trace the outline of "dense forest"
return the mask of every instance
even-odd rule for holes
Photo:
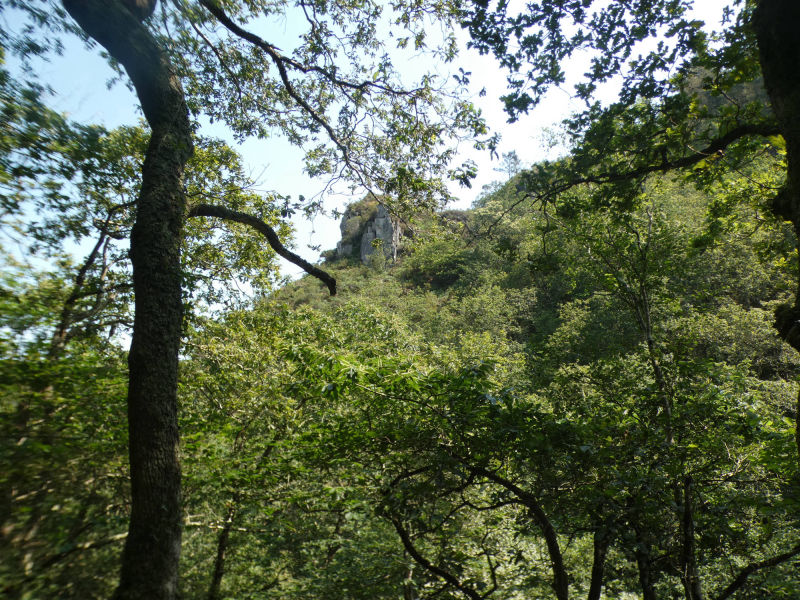
[[[230,2],[30,1],[0,7],[0,594],[4,598],[388,599],[800,599],[800,500],[798,238],[800,212],[800,38],[790,32],[800,10],[792,0],[733,1],[720,32],[709,35],[678,0],[529,2],[518,14],[507,3]],[[476,165],[455,165],[454,139],[469,139],[481,151],[498,149],[477,108],[431,78],[404,88],[382,45],[412,46],[456,62],[456,29],[510,74],[505,106],[511,121],[534,109],[545,89],[565,82],[559,63],[588,49],[595,57],[575,92],[587,108],[565,122],[569,150],[557,159],[524,166],[511,151],[502,158],[503,179],[486,186],[469,210],[448,209],[448,178],[468,186]],[[233,143],[203,134],[201,118],[223,121],[238,140],[281,133],[306,151],[305,171],[322,179],[351,181],[361,195],[341,216],[341,242],[312,265],[292,250],[289,215],[319,209],[287,194],[262,191]],[[48,103],[47,83],[35,80],[35,61],[58,49],[67,35],[98,44],[138,95],[145,121],[114,129],[74,121]],[[297,48],[285,53],[258,32],[259,17],[293,11],[310,27]],[[596,86],[616,77],[622,83],[616,103],[593,102]],[[302,267],[307,275],[290,283],[280,276],[278,255]],[[448,32],[441,41],[425,37],[432,21]],[[395,32],[389,41],[376,22],[388,14]],[[638,44],[656,39],[658,47],[641,55]],[[465,86],[471,74],[462,69],[454,82]]]

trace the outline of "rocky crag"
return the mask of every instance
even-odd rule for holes
[[[335,253],[336,258],[359,258],[362,263],[369,264],[374,260],[373,253],[382,251],[387,261],[395,262],[401,242],[402,229],[398,220],[391,216],[384,206],[380,204],[373,197],[368,197],[360,201],[349,205],[343,215],[340,227],[342,238],[338,244]]]

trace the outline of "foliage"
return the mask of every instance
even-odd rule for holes
[[[555,564],[560,564],[572,594],[589,594],[597,542],[605,545],[604,591],[609,598],[641,593],[640,570],[647,563],[655,594],[678,595],[686,565],[686,515],[691,516],[694,565],[708,594],[719,594],[748,565],[795,549],[798,497],[792,414],[799,360],[795,352],[780,343],[770,326],[769,307],[791,292],[782,258],[785,234],[781,223],[764,224],[746,205],[730,205],[742,234],[708,238],[716,205],[675,179],[651,181],[641,209],[625,218],[579,206],[567,214],[543,214],[537,205],[521,202],[484,240],[453,234],[418,238],[414,253],[384,272],[345,263],[332,265],[342,294],[322,300],[308,279],[290,284],[271,300],[215,318],[195,319],[185,346],[181,389],[186,525],[182,571],[184,593],[192,596],[304,598],[310,595],[354,598],[524,596],[553,597]],[[48,287],[37,283],[42,292],[14,292],[6,328],[8,354],[23,357],[34,347],[27,332],[41,331],[37,348],[45,347],[54,312],[40,303],[43,322],[31,320]],[[36,578],[13,583],[36,591],[63,579],[82,561],[114,561],[117,545],[75,551],[56,568],[34,554],[34,565],[47,565]],[[738,594],[792,597],[791,559],[747,576]],[[468,217],[467,228],[481,227],[518,200],[503,188]],[[113,539],[121,526],[118,513],[101,511],[83,540]],[[432,278],[457,256],[461,275],[448,285],[415,284]],[[42,531],[64,536],[61,523],[49,516]],[[71,481],[89,468],[80,462],[64,468]],[[96,580],[87,595],[101,595],[109,582]],[[76,452],[58,437],[58,452]],[[68,346],[63,361],[78,369]]]
[[[758,77],[747,6],[717,46],[684,16],[684,2],[613,4],[590,16],[587,2],[541,2],[517,18],[473,4],[457,13],[473,26],[474,39],[522,77],[506,103],[512,111],[526,110],[545,87],[562,79],[556,59],[586,47],[597,50],[583,97],[616,72],[628,78],[620,104],[590,107],[572,123],[583,140],[572,157],[519,172],[513,154],[506,157],[507,182],[493,185],[471,211],[417,219],[413,246],[398,266],[331,263],[340,294],[326,299],[308,278],[272,292],[273,253],[247,229],[187,218],[180,271],[185,302],[203,308],[184,320],[179,392],[184,478],[181,596],[210,598],[573,598],[796,597],[800,491],[796,441],[798,354],[772,331],[770,313],[794,293],[796,239],[789,224],[765,215],[786,168],[780,140],[740,140],[682,177],[646,168],[733,129],[737,118],[769,122],[751,83]],[[130,318],[129,266],[120,241],[129,235],[149,134],[142,128],[101,129],[80,127],[44,107],[41,89],[4,78],[1,177],[4,225],[60,261],[46,270],[7,256],[0,291],[0,441],[2,505],[0,588],[8,597],[108,597],[130,510],[124,454],[125,329]],[[224,120],[241,136],[280,132],[307,148],[307,169],[391,191],[397,207],[431,205],[442,189],[437,177],[450,155],[426,163],[426,153],[438,153],[448,126],[483,127],[470,107],[460,104],[450,123],[433,125],[428,117],[442,108],[429,79],[407,94],[395,93],[395,75],[379,44],[381,18],[409,29],[398,43],[422,47],[427,10],[453,17],[453,5],[302,4],[309,29],[290,53],[235,33],[224,15],[256,29],[258,13],[278,18],[288,6],[276,3],[220,3],[166,5],[148,24],[184,78],[190,110]],[[195,136],[195,151],[185,175],[187,209],[212,203],[250,214],[274,228],[293,207],[290,197],[256,191],[235,152],[220,141]],[[673,27],[674,44],[628,63],[636,44],[663,27]],[[60,254],[65,240],[88,240],[95,248],[78,264]],[[253,301],[235,291],[237,279],[253,282]],[[391,127],[371,129],[364,112],[386,118]],[[38,4],[13,3],[36,21]],[[569,35],[555,25],[571,20],[582,28]],[[609,177],[624,167],[634,170],[634,179]],[[360,48],[368,66],[340,46]],[[67,27],[58,10],[47,27]],[[664,59],[682,67],[667,77]],[[35,220],[29,207],[49,207]],[[46,50],[15,45],[22,54]]]
[[[797,473],[792,419],[798,356],[782,343],[771,328],[770,307],[791,292],[783,223],[765,221],[749,208],[758,198],[740,197],[726,208],[735,214],[736,234],[709,237],[719,215],[717,202],[674,178],[648,180],[639,210],[624,216],[594,209],[578,195],[564,200],[570,211],[549,213],[503,186],[469,217],[469,229],[493,225],[491,238],[450,235],[442,227],[419,239],[412,254],[387,275],[352,267],[336,273],[348,295],[364,298],[359,310],[388,307],[387,321],[402,314],[424,344],[402,357],[352,355],[350,343],[328,351],[322,343],[300,354],[302,379],[320,387],[332,411],[323,426],[308,432],[312,456],[357,467],[357,488],[369,490],[380,516],[394,527],[415,565],[405,588],[421,596],[482,597],[551,596],[554,588],[554,564],[560,563],[573,593],[586,594],[592,584],[593,544],[605,544],[604,592],[611,598],[642,593],[639,571],[647,565],[653,593],[673,596],[685,587],[689,553],[703,590],[714,596],[733,584],[739,568],[788,552],[796,556]],[[773,569],[757,570],[734,586],[742,595],[783,594],[792,560],[782,559]],[[304,303],[303,281],[282,291],[283,298]],[[445,266],[458,274],[447,280],[439,278]],[[729,177],[731,189],[751,176]],[[361,477],[375,471],[373,483]]]
[[[70,288],[61,274],[48,274],[38,278],[20,274],[4,279],[0,292],[4,308],[0,325],[0,393],[2,484],[2,536],[0,546],[3,557],[0,584],[6,597],[32,598],[37,597],[94,598],[107,596],[115,581],[109,567],[117,561],[129,508],[124,413],[125,355],[94,328],[88,328],[57,356],[52,353],[50,339],[64,299],[64,290]]]

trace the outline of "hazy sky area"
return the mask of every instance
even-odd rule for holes
[[[459,67],[472,72],[473,88],[466,91],[473,102],[481,108],[492,130],[501,134],[499,155],[514,150],[525,165],[563,153],[563,148],[546,148],[547,132],[580,105],[571,100],[569,80],[562,89],[554,89],[532,113],[513,124],[508,124],[499,97],[505,93],[505,77],[492,57],[481,57],[475,51],[464,49],[451,65],[434,65],[430,56],[420,55],[396,67],[403,75],[410,74],[413,80],[426,68],[436,68],[443,73],[455,73]],[[63,56],[42,64],[37,69],[40,81],[51,86],[56,92],[48,104],[79,122],[103,124],[106,128],[137,123],[140,118],[135,95],[122,84],[105,87],[114,74],[96,50],[88,52],[78,40],[69,39]],[[223,126],[203,126],[203,134],[225,139],[243,155],[245,162],[264,190],[272,190],[297,198],[300,194],[310,198],[322,189],[324,182],[307,178],[303,171],[302,152],[278,135],[268,140],[252,140],[237,145]],[[335,247],[340,235],[337,220],[319,215],[311,221],[299,216],[294,219],[296,230],[296,251],[309,260],[317,261],[319,253],[308,246],[320,246],[323,250]],[[451,192],[460,199],[455,207],[467,208],[480,193],[483,186],[507,176],[494,170],[500,164],[497,159],[492,160],[487,151],[476,152],[464,144],[459,162],[470,158],[478,164],[478,176],[470,190],[453,184]],[[290,16],[272,25],[270,32],[262,32],[269,41],[286,50],[291,47],[293,28]],[[700,0],[696,18],[704,20],[712,32],[720,21],[722,0]],[[363,195],[349,196],[345,187],[340,185],[340,193],[328,199],[326,209],[343,209],[349,201],[360,199]],[[584,71],[579,60],[564,69],[573,80]],[[300,271],[296,266],[285,263],[284,274],[298,275]],[[604,100],[612,99],[613,85],[606,86]],[[479,97],[478,92],[482,86],[486,88],[485,96]]]

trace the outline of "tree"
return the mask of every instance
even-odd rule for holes
[[[408,344],[407,332],[395,328],[389,315],[352,299],[325,315],[307,308],[293,310],[267,299],[246,310],[227,313],[224,320],[208,320],[192,334],[186,350],[191,356],[182,367],[192,374],[182,382],[182,427],[186,441],[185,450],[187,509],[193,522],[187,536],[185,565],[192,565],[191,581],[184,581],[184,592],[193,596],[259,598],[268,595],[287,599],[315,597],[396,598],[404,576],[402,550],[388,526],[376,517],[363,483],[377,476],[360,465],[336,458],[320,438],[336,420],[348,398],[341,397],[341,387],[305,370],[305,359],[328,351],[334,355],[355,352],[365,357],[388,356]]]
[[[187,218],[211,217],[256,228],[276,251],[324,282],[335,294],[335,279],[283,247],[271,226],[257,215],[241,212],[226,204],[186,203],[184,172],[195,143],[193,119],[202,115],[227,122],[236,136],[265,136],[277,130],[306,149],[306,169],[312,174],[344,179],[377,192],[390,192],[399,206],[432,205],[445,191],[440,175],[446,172],[453,151],[441,149],[449,134],[481,135],[486,130],[473,106],[459,101],[446,106],[432,78],[426,75],[413,88],[402,87],[379,38],[379,23],[384,10],[380,3],[298,3],[295,15],[308,26],[295,51],[288,55],[254,31],[259,15],[276,16],[290,9],[287,3],[222,3],[211,0],[161,5],[155,20],[155,0],[122,1],[65,0],[62,7],[51,2],[12,2],[11,7],[24,11],[36,25],[58,34],[69,32],[101,45],[135,89],[150,132],[130,236],[130,248],[135,306],[129,364],[128,413],[132,495],[132,512],[116,598],[174,598],[178,590],[177,571],[181,534],[180,476],[176,396],[179,350],[183,317],[181,247]],[[421,49],[427,44],[423,26],[429,14],[452,15],[449,4],[398,4],[385,19],[404,32],[396,44]],[[40,43],[24,38],[11,45],[23,54],[43,51],[52,37]],[[441,50],[446,59],[453,58],[453,36],[445,36]]]
[[[31,594],[71,597],[95,597],[108,589],[105,577],[75,578],[75,573],[85,569],[102,573],[124,537],[121,529],[127,498],[125,475],[124,385],[125,381],[124,353],[106,338],[104,328],[76,318],[67,329],[66,344],[59,335],[68,300],[76,297],[73,279],[76,267],[66,259],[55,272],[37,273],[4,257],[4,275],[0,284],[2,310],[0,344],[0,370],[2,374],[0,453],[3,464],[0,544],[4,558],[0,584],[4,596],[16,598]],[[75,305],[83,312],[83,297]],[[104,315],[114,317],[114,309]]]
[[[46,121],[36,118],[35,140],[48,141],[40,166],[21,173],[21,166],[38,165],[26,154],[37,148],[26,134],[7,138],[8,166],[17,175],[7,189],[9,201],[3,220],[3,233],[24,233],[20,246],[58,263],[43,273],[40,263],[4,255],[0,299],[2,303],[0,362],[4,391],[2,395],[3,434],[0,451],[9,467],[4,474],[0,541],[5,559],[0,586],[9,598],[31,593],[69,597],[108,597],[112,579],[102,576],[76,577],[76,573],[108,573],[126,537],[124,530],[128,506],[125,407],[125,354],[119,339],[131,330],[130,268],[125,247],[133,215],[131,199],[137,196],[142,158],[148,135],[141,127],[125,127],[109,132],[93,126],[86,137],[64,118],[39,107],[28,115],[50,116]],[[181,265],[186,305],[194,308],[196,315],[187,315],[187,326],[219,306],[242,306],[235,280],[249,279],[254,294],[265,295],[273,285],[275,252],[261,243],[261,234],[251,228],[235,227],[216,233],[213,221],[193,221],[186,227]],[[256,192],[243,172],[239,156],[222,142],[197,137],[195,153],[188,163],[185,181],[188,196],[203,201],[223,195],[228,205],[258,214],[284,234],[275,196]],[[89,240],[84,258],[63,253],[64,240],[77,244]],[[57,216],[47,212],[35,217],[35,208],[59,199]],[[27,128],[9,119],[9,131],[25,133]],[[52,198],[39,194],[41,186],[52,191]]]
[[[416,566],[414,582],[420,597],[587,597],[637,595],[726,598],[734,594],[778,596],[797,584],[786,582],[798,551],[794,521],[797,507],[791,421],[778,415],[790,414],[798,353],[782,344],[768,324],[770,308],[793,289],[782,262],[787,225],[764,222],[751,186],[752,172],[729,175],[711,199],[670,176],[648,179],[639,209],[625,214],[592,206],[587,193],[576,192],[560,199],[572,209],[568,218],[512,196],[513,181],[472,215],[474,221],[491,221],[517,203],[487,239],[433,237],[406,259],[404,275],[431,288],[403,290],[399,303],[388,286],[380,287],[381,301],[399,304],[392,311],[431,344],[422,357],[348,357],[345,351],[303,355],[309,385],[329,387],[336,425],[317,429],[325,455],[385,474],[372,492]],[[736,205],[735,219],[719,222],[705,210],[741,193],[754,203]],[[515,353],[526,353],[527,364],[505,377],[488,368],[492,360],[511,360]],[[522,310],[499,309],[491,299],[513,302],[517,286],[532,287]],[[422,297],[443,327],[437,332],[414,313]],[[478,339],[474,366],[458,361],[468,338]],[[480,317],[466,302],[480,297]],[[524,345],[500,344],[521,334]],[[718,240],[707,240],[709,221]],[[498,390],[497,379],[514,389]]]
[[[590,67],[575,89],[576,95],[587,107],[566,122],[574,145],[570,162],[533,169],[526,182],[531,196],[553,200],[562,191],[581,184],[595,184],[597,203],[629,206],[645,178],[652,173],[683,170],[702,184],[746,163],[764,150],[785,160],[785,179],[764,208],[777,218],[791,222],[797,234],[800,230],[800,76],[793,67],[800,59],[800,45],[792,25],[800,15],[800,4],[791,0],[737,0],[724,11],[720,33],[706,34],[701,21],[689,20],[690,1],[670,0],[620,2],[607,6],[587,0],[527,2],[523,11],[514,13],[509,3],[472,2],[462,15],[462,25],[469,30],[473,45],[482,53],[492,53],[508,71],[510,93],[503,98],[511,120],[533,108],[548,88],[566,81],[562,63],[579,52],[590,52]],[[793,304],[776,309],[776,326],[786,343],[800,349],[800,294]],[[599,85],[614,79],[620,83],[619,100],[605,107],[592,98]]]
[[[519,158],[516,152],[512,150],[511,152],[503,153],[501,165],[493,170],[503,173],[510,179],[519,173],[523,168],[522,162]]]

